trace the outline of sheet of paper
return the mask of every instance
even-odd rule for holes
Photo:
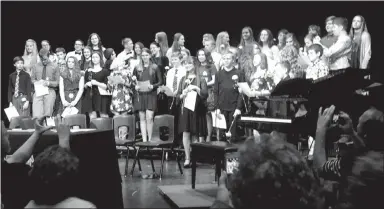
[[[10,120],[14,117],[18,117],[19,115],[19,113],[18,113],[16,108],[14,106],[10,106],[10,107],[4,109],[4,111],[6,114],[9,121],[12,121]]]
[[[48,95],[49,93],[49,88],[47,86],[43,86],[43,82],[39,81],[34,83],[34,88],[36,97],[45,96],[43,95]]]
[[[65,118],[66,116],[71,115],[77,114],[79,111],[76,107],[66,107],[63,112],[61,116]]]
[[[174,94],[169,87],[165,86],[162,86],[158,89],[163,90],[164,90],[164,92],[167,96],[172,97],[174,97]]]
[[[186,97],[184,101],[184,107],[192,111],[196,110],[195,109],[196,102],[197,96],[197,92],[195,91],[192,91],[188,92]]]
[[[309,148],[310,150],[309,149],[308,159],[312,159],[313,157],[315,142],[315,140],[310,136],[308,140],[308,145],[310,146]]]
[[[99,86],[98,87],[98,88],[100,95],[103,95],[106,96],[104,95],[108,96],[112,94],[107,90],[104,89]]]
[[[211,114],[212,114],[213,127],[215,127],[221,129],[225,129],[225,130],[227,129],[226,120],[223,114],[221,114],[217,115],[216,112],[212,112]]]
[[[145,81],[137,81],[137,86],[139,87],[139,91],[142,92],[147,92],[151,91],[149,88],[150,84],[151,85],[149,80]]]
[[[255,97],[255,93],[251,91],[251,90],[247,82],[241,82],[239,83],[238,84],[239,88],[241,89],[243,93],[249,97]]]
[[[47,126],[55,126],[55,121],[53,117],[47,117],[46,120]]]

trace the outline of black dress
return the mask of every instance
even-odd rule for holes
[[[148,92],[139,92],[135,91],[134,94],[133,102],[134,106],[134,111],[144,111],[149,110],[156,111],[157,109],[157,88],[163,84],[161,73],[157,65],[153,64],[146,67],[145,66],[142,72],[141,72],[136,69],[138,68],[135,68],[133,72],[133,76],[136,76],[138,82],[139,81],[147,81],[149,80],[151,85],[154,86],[152,90]]]
[[[205,79],[200,79],[200,95],[197,95],[197,98],[195,106],[195,111],[192,111],[184,107],[184,100],[179,100],[179,105],[181,109],[179,124],[178,129],[180,133],[184,132],[188,132],[192,134],[200,137],[204,137],[207,135],[207,131],[206,110],[204,102],[208,95],[207,85]],[[183,91],[187,86],[185,81],[187,77],[183,77],[180,82],[177,97],[179,98]],[[191,85],[198,85],[196,78],[192,81]]]
[[[92,88],[86,87],[85,86],[84,92],[84,96],[82,102],[81,111],[83,114],[86,113],[90,113],[94,111],[96,111],[107,114],[109,111],[111,96],[100,95],[99,91],[97,86],[92,86]],[[87,70],[85,73],[84,82],[85,84],[93,79],[99,82],[103,83],[107,85],[108,79],[109,73],[110,75],[110,70],[103,68],[102,70],[96,73],[95,72],[91,72]]]

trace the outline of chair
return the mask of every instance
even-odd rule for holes
[[[78,126],[82,129],[83,129],[87,128],[86,121],[86,115],[82,114],[77,114],[73,115],[67,115],[64,119],[65,123],[72,128],[72,127],[77,126]]]
[[[115,116],[112,121],[113,121],[113,127],[116,144],[116,146],[122,146],[126,147],[127,151],[126,157],[125,170],[124,176],[126,177],[128,173],[129,152],[129,147],[132,147],[136,152],[136,147],[134,146],[136,142],[136,137],[135,116],[133,115],[121,115],[119,116]],[[119,139],[119,128],[126,126],[128,129],[128,136],[126,140],[123,140]],[[138,161],[139,167],[141,170],[141,165]]]
[[[9,126],[9,129],[21,128],[21,120],[24,118],[29,118],[29,116],[19,116],[11,118]]]
[[[95,119],[91,119],[90,124],[90,128],[94,128],[98,130],[113,130],[112,118],[93,118]]]
[[[141,142],[134,144],[139,148],[136,150],[136,154],[131,173],[132,176],[134,171],[136,160],[139,162],[139,152],[141,148],[146,148],[151,157],[151,165],[154,174],[155,170],[151,152],[150,149],[159,148],[162,150],[161,167],[160,175],[160,179],[162,178],[164,162],[165,152],[170,150],[175,153],[174,146],[175,141],[174,130],[174,115],[159,115],[154,117],[154,121],[153,132],[151,141],[145,142]],[[167,127],[169,130],[169,134],[168,139],[164,140],[160,139],[160,128]],[[183,173],[180,162],[180,157],[176,151],[176,158],[181,175]],[[139,170],[141,173],[141,166],[139,166]]]
[[[27,117],[29,118],[22,118],[20,122],[20,127],[24,130],[30,129],[34,129],[35,128],[35,124],[34,126],[36,119],[34,119]]]

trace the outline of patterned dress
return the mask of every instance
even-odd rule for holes
[[[110,108],[111,112],[115,114],[118,113],[118,114],[125,113],[129,113],[133,112],[133,107],[132,98],[133,92],[131,88],[132,79],[132,74],[127,70],[117,70],[112,72],[109,78],[116,77],[120,77],[126,83],[122,84],[116,84],[111,80],[109,79],[108,84],[108,89],[111,91],[112,95],[112,100]]]

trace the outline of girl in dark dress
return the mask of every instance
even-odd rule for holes
[[[60,82],[59,86],[61,102],[60,113],[61,115],[66,107],[76,107],[80,112],[81,108],[81,99],[84,89],[84,77],[81,73],[79,65],[76,57],[72,56],[67,59],[66,63],[66,67],[64,71],[60,75]]]
[[[207,131],[208,131],[206,139],[207,142],[210,142],[213,130],[213,125],[211,112],[214,111],[214,100],[213,87],[215,80],[215,75],[217,71],[210,53],[208,50],[204,49],[200,49],[197,53],[197,58],[198,62],[197,69],[197,73],[199,74],[200,78],[205,80],[207,84],[208,97],[206,101],[204,101],[205,104],[204,109],[205,107],[207,126]]]
[[[87,46],[85,46],[83,50],[82,56],[83,56],[80,62],[80,69],[84,72],[89,68],[91,67],[91,57],[92,51],[91,47]]]
[[[92,64],[91,68],[87,69],[84,76],[85,80],[85,84],[84,88],[85,90],[84,97],[82,101],[82,114],[88,113],[90,119],[96,118],[98,113],[99,113],[101,117],[108,117],[108,113],[110,102],[110,95],[101,95],[102,91],[106,91],[107,87],[108,77],[110,73],[110,70],[103,68],[104,64],[102,56],[99,52],[92,52]]]
[[[207,89],[207,85],[205,79],[201,79],[198,73],[196,68],[194,67],[192,58],[187,60],[185,67],[186,67],[187,72],[186,76],[182,78],[179,85],[177,97],[179,100],[181,111],[178,130],[183,133],[183,144],[185,152],[185,160],[184,167],[186,168],[190,167],[191,160],[190,162],[191,141],[196,141],[198,137],[205,137],[207,134],[206,113],[203,102],[207,97],[208,93]],[[184,101],[187,95],[191,91],[197,91],[196,103],[193,111],[184,107],[185,105]]]
[[[159,44],[155,42],[151,43],[150,48],[152,55],[152,62],[157,65],[161,73],[161,75],[164,82],[166,79],[166,74],[169,69],[169,61],[167,57],[161,55],[161,49]],[[157,114],[161,115],[162,114],[166,114],[169,112],[168,109],[168,101],[167,97],[164,93],[160,92],[158,95],[158,109]]]
[[[135,89],[135,93],[133,101],[134,105],[134,110],[139,111],[140,123],[140,127],[144,143],[149,140],[151,140],[153,128],[153,121],[154,113],[157,108],[157,88],[163,84],[163,80],[159,69],[157,65],[153,64],[151,60],[151,51],[147,48],[143,48],[141,56],[141,62],[134,68],[132,80],[136,83]],[[138,82],[143,82],[145,81],[150,81],[150,86],[146,89],[141,89],[138,84]],[[148,138],[146,137],[148,132]]]
[[[92,50],[92,52],[98,51],[102,56],[104,64],[106,62],[106,58],[103,56],[103,52],[107,49],[103,47],[100,36],[96,33],[92,33],[89,37],[87,42],[87,46],[89,46]]]

